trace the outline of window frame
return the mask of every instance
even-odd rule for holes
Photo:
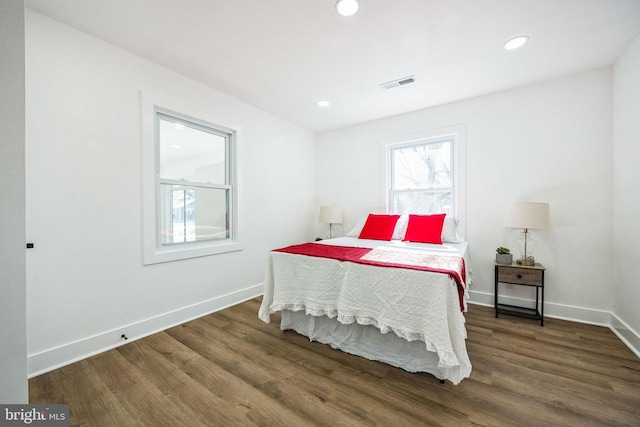
[[[239,225],[238,214],[240,209],[239,184],[240,171],[239,152],[240,127],[230,124],[211,114],[157,95],[141,91],[142,141],[143,236],[143,265],[174,261],[242,250],[239,238]],[[228,181],[226,185],[212,184],[216,188],[227,188],[229,197],[229,238],[217,239],[165,244],[161,240],[161,183],[174,183],[193,186],[192,182],[160,178],[159,114],[211,130],[223,135],[228,135],[225,163],[228,167]]]
[[[216,240],[219,244],[233,237],[234,231],[233,211],[234,187],[234,156],[233,152],[234,138],[233,131],[192,117],[187,117],[169,112],[164,109],[156,107],[154,112],[155,128],[156,168],[157,204],[156,208],[159,213],[163,210],[161,199],[162,185],[166,185],[224,190],[227,192],[228,213],[227,215],[229,238]],[[165,178],[160,174],[162,155],[160,145],[160,123],[162,119],[175,123],[179,123],[187,127],[210,133],[225,139],[225,184],[217,184],[200,181],[193,181]],[[191,242],[163,243],[161,233],[162,221],[158,219],[157,230],[157,244],[161,246],[192,245],[205,241]]]
[[[392,160],[392,150],[417,145],[435,143],[443,141],[451,141],[452,171],[452,187],[444,187],[453,189],[452,200],[452,216],[458,221],[458,232],[463,238],[465,234],[465,202],[466,198],[465,159],[465,125],[455,125],[448,127],[424,131],[412,134],[404,135],[383,139],[381,143],[384,153],[382,157],[384,163],[382,169],[385,175],[382,198],[388,214],[394,214],[392,180],[393,167]],[[442,188],[434,187],[431,191],[440,191]]]
[[[434,138],[403,143],[391,144],[387,146],[388,158],[387,170],[388,176],[388,181],[387,200],[388,210],[392,213],[402,213],[400,212],[395,212],[395,196],[399,194],[409,193],[432,194],[450,191],[452,205],[450,214],[456,216],[456,193],[455,172],[456,168],[454,154],[454,148],[455,142],[453,136],[449,136]],[[449,143],[449,156],[451,167],[451,186],[413,188],[409,189],[398,189],[394,188],[395,167],[394,156],[394,151],[415,147],[420,147],[440,143]]]

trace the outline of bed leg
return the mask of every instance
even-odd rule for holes
[[[440,381],[440,384],[444,384],[445,382],[445,380],[443,379],[438,380]]]

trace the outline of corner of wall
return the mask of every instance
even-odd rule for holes
[[[547,317],[593,325],[609,327],[636,356],[640,357],[640,334],[635,331],[615,315],[614,313],[586,308],[549,303],[545,303],[545,317]],[[483,292],[469,291],[470,297],[469,303],[490,307],[494,307],[493,294]],[[517,298],[504,298],[506,303],[517,305],[525,305],[533,302]]]
[[[614,314],[611,313],[610,325],[610,329],[634,352],[636,356],[640,358],[640,334],[635,331],[631,328]]]

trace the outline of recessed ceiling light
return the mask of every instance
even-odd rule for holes
[[[320,107],[326,107],[330,106],[330,102],[327,100],[321,100],[317,102],[317,105]]]
[[[516,49],[522,46],[528,41],[529,37],[524,35],[522,36],[518,36],[509,40],[504,44],[504,48],[508,50],[511,50]]]
[[[359,0],[338,0],[335,6],[338,13],[343,16],[352,16],[358,11],[359,7]]]

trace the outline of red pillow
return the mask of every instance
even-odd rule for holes
[[[383,215],[369,214],[364,226],[358,237],[360,239],[386,240],[391,241],[396,224],[401,215]]]
[[[424,215],[411,215],[410,213],[407,228],[403,241],[427,243],[442,244],[442,232],[444,221],[446,214]]]

